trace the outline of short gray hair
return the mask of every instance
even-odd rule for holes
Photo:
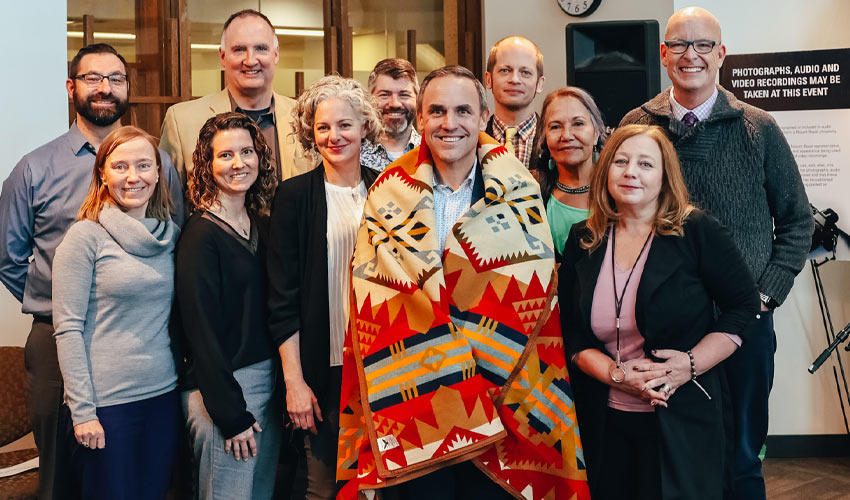
[[[237,19],[247,17],[255,17],[265,21],[272,31],[274,43],[274,48],[279,49],[279,42],[273,25],[267,16],[253,9],[245,9],[232,14],[226,21],[223,27],[220,42],[221,51],[226,49],[225,40],[225,35],[227,30],[232,22]]]
[[[342,99],[349,103],[366,131],[365,138],[373,143],[377,143],[383,130],[381,120],[376,109],[374,97],[368,94],[362,85],[355,80],[334,75],[329,75],[318,80],[299,96],[292,111],[294,135],[306,151],[316,151],[315,139],[313,129],[315,113],[318,106],[322,101],[335,98]]]
[[[473,82],[477,91],[479,98],[480,113],[489,112],[489,109],[486,98],[486,91],[483,85],[470,70],[462,66],[456,65],[449,65],[435,70],[428,74],[422,82],[418,96],[416,110],[418,115],[422,113],[422,104],[424,94],[430,82],[435,79],[448,76],[467,79]]]

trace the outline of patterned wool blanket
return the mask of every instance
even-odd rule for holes
[[[522,164],[489,136],[480,134],[478,150],[486,192],[452,228],[442,256],[438,246],[433,194],[434,173],[431,156],[425,143],[388,167],[370,189],[353,257],[351,317],[344,358],[337,479],[343,483],[338,499],[374,498],[376,489],[402,482],[467,459],[518,499],[588,499],[589,495],[556,304],[553,244],[537,184]]]

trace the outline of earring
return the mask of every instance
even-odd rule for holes
[[[557,169],[557,165],[553,158],[550,158],[548,162],[548,166],[550,171],[553,171]]]

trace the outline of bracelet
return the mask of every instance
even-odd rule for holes
[[[706,390],[696,379],[697,375],[695,365],[695,360],[692,351],[688,349],[687,354],[690,360],[691,376],[691,380],[706,396],[710,400],[712,399]]]

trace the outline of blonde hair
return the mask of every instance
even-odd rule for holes
[[[144,139],[150,144],[154,151],[158,178],[157,183],[147,204],[145,216],[163,221],[169,221],[174,211],[174,204],[163,174],[161,157],[157,145],[157,140],[146,132],[134,126],[123,126],[108,134],[99,148],[96,155],[91,183],[88,193],[77,214],[77,220],[89,219],[95,222],[99,221],[99,215],[104,204],[108,202],[125,211],[123,207],[114,200],[103,181],[103,173],[107,160],[117,147],[137,139]]]
[[[376,103],[374,97],[366,91],[360,83],[355,80],[334,75],[328,75],[318,80],[300,95],[292,111],[293,119],[293,127],[295,136],[305,151],[317,151],[313,129],[316,109],[321,102],[328,99],[340,99],[348,103],[358,117],[365,131],[365,139],[376,145],[383,130],[381,120],[376,109]]]
[[[689,196],[685,185],[676,151],[662,128],[655,126],[631,124],[618,128],[609,136],[600,154],[591,178],[589,207],[590,215],[586,223],[588,231],[581,239],[581,246],[592,252],[600,245],[607,229],[619,220],[620,215],[616,208],[616,204],[608,190],[608,178],[612,161],[616,153],[625,140],[638,135],[645,135],[653,139],[658,145],[662,155],[663,165],[663,179],[653,226],[654,231],[661,235],[684,235],[683,226],[687,217],[694,208],[689,202]]]

